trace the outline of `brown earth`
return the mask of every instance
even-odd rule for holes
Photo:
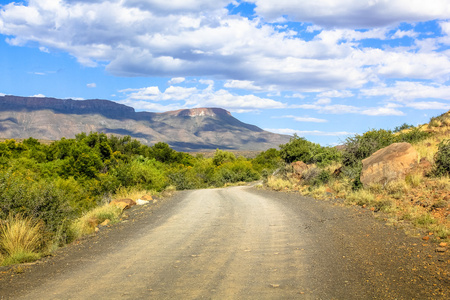
[[[155,206],[134,207],[128,211],[128,221],[109,227],[103,227],[99,233],[60,250],[53,256],[31,265],[0,269],[0,299],[197,299],[202,298],[217,299],[446,299],[450,296],[449,251],[436,252],[439,246],[432,241],[406,235],[404,230],[386,225],[373,217],[372,211],[358,207],[345,207],[337,200],[322,201],[304,197],[296,193],[280,193],[248,187],[223,188],[180,192],[170,199],[160,202]]]

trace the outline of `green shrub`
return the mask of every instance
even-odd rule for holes
[[[440,176],[449,175],[450,173],[450,140],[443,140],[439,145],[438,150],[435,156],[435,163],[434,168],[432,172],[435,176]]]
[[[64,224],[66,219],[72,219],[75,215],[73,210],[69,205],[68,200],[71,196],[70,191],[66,191],[58,189],[53,182],[48,182],[43,180],[35,181],[30,178],[24,178],[11,173],[0,174],[0,219],[6,219],[9,214],[16,215],[21,214],[25,217],[30,217],[37,220],[43,220],[45,229],[50,239],[59,229],[61,232],[61,224]],[[67,228],[63,228],[62,231],[66,232]]]
[[[414,126],[406,123],[405,123],[400,126],[394,127],[396,128],[392,131],[395,133],[400,132],[407,129],[414,128]]]
[[[428,132],[423,131],[416,127],[414,127],[407,132],[403,132],[398,135],[398,142],[418,143],[419,142],[428,138],[431,134]]]
[[[308,164],[312,164],[313,163],[323,167],[337,161],[341,161],[341,153],[337,149],[330,147],[322,147],[318,144],[312,143],[301,137],[294,135],[287,144],[280,145],[280,157],[287,163],[291,163],[295,161],[302,161]]]
[[[215,166],[219,166],[225,163],[230,162],[234,162],[236,159],[235,155],[233,153],[217,149],[213,158],[213,163]]]
[[[354,137],[350,137],[346,139],[344,151],[342,155],[342,162],[344,166],[352,166],[357,165],[364,159],[368,157],[378,150],[382,148],[386,147],[393,143],[397,141],[397,139],[390,130],[379,129],[381,130],[372,130],[367,132],[362,135],[355,135]]]

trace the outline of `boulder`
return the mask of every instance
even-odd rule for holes
[[[128,209],[133,206],[136,205],[136,202],[131,199],[116,199],[112,201],[111,201],[109,205],[113,205],[122,209],[123,210]]]
[[[377,183],[384,185],[392,181],[402,179],[416,167],[418,158],[418,152],[408,143],[395,143],[377,151],[368,158],[364,159],[362,162],[363,166],[360,179],[364,186],[367,187],[368,185]]]
[[[293,176],[299,179],[302,179],[303,175],[302,174],[310,168],[307,164],[302,161],[295,161],[297,162],[292,162],[291,165],[293,172]]]
[[[153,199],[154,198],[150,195],[147,194],[143,196],[139,199],[147,201],[152,201]]]
[[[146,200],[138,199],[136,201],[136,205],[145,205],[149,204],[150,201]]]

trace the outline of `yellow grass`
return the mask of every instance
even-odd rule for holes
[[[274,176],[269,176],[268,178],[267,185],[271,188],[275,190],[279,191],[287,189],[292,189],[293,187],[293,185],[291,181],[280,178],[278,178]]]
[[[71,229],[76,239],[77,238],[84,235],[90,234],[94,232],[96,227],[103,222],[108,219],[111,223],[115,223],[119,221],[122,210],[116,206],[104,205],[96,208],[88,212],[71,224]]]
[[[435,136],[429,138],[414,144],[413,146],[418,153],[419,155],[419,160],[422,158],[426,158],[429,162],[433,163],[434,161],[434,157],[438,150],[438,143]]]
[[[154,191],[143,190],[135,187],[128,188],[122,187],[118,188],[113,196],[114,199],[122,199],[126,198],[131,199],[135,201],[143,196],[147,194],[152,195],[156,194],[156,192]]]
[[[0,246],[1,250],[5,255],[3,258],[3,264],[7,264],[20,263],[34,260],[40,258],[39,250],[42,240],[42,235],[43,223],[18,214],[15,216],[9,215],[4,224],[0,226]]]

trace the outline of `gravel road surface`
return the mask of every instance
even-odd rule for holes
[[[0,269],[0,299],[245,299],[450,299],[449,253],[435,253],[436,245],[419,237],[408,237],[403,230],[388,226],[373,217],[371,211],[357,207],[345,207],[334,201],[320,201],[294,194],[280,193],[247,187],[183,191],[153,207],[136,207],[126,213],[130,215],[125,222],[103,229],[96,235],[82,240],[58,251],[54,255],[32,265]]]

